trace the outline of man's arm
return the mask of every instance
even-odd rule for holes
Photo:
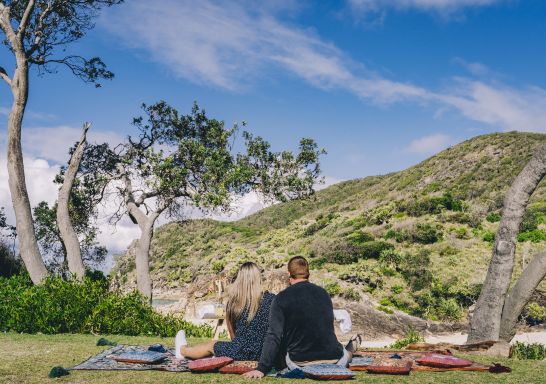
[[[278,302],[278,296],[273,300],[270,311],[268,330],[265,337],[261,355],[257,370],[261,371],[262,373],[267,374],[273,367],[280,349],[281,341],[283,337],[284,326],[285,320],[283,311]]]
[[[282,341],[285,320],[284,318],[284,314],[277,301],[276,297],[271,304],[268,329],[265,337],[260,359],[257,370],[249,372],[243,376],[250,378],[258,378],[262,377],[270,371],[273,367],[280,349],[281,339]]]

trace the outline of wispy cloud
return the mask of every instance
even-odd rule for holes
[[[471,62],[463,59],[459,57],[457,57],[452,60],[452,63],[459,65],[465,69],[471,74],[475,76],[484,76],[490,74],[491,70],[485,65],[481,63],[477,62]]]
[[[411,141],[407,148],[405,150],[409,153],[423,155],[428,155],[436,153],[446,148],[452,143],[453,139],[449,135],[441,134],[434,134],[428,136],[422,137],[418,139]]]
[[[162,6],[143,0],[134,0],[121,8],[105,14],[102,25],[124,43],[147,54],[152,59],[166,66],[176,75],[192,82],[233,91],[242,91],[261,77],[271,76],[279,70],[289,73],[320,89],[340,89],[351,93],[367,102],[384,103],[408,101],[443,110],[455,110],[469,119],[506,130],[546,131],[546,91],[537,87],[514,88],[497,82],[487,82],[464,78],[455,79],[449,87],[440,90],[427,88],[415,84],[390,79],[352,59],[332,43],[324,40],[313,30],[295,26],[281,17],[282,6],[271,8],[250,7],[246,2],[215,2],[204,0],[197,2],[162,0]],[[452,1],[417,0],[413,1],[385,1],[392,6],[448,9],[493,4],[493,0],[471,0]],[[475,74],[487,70],[482,64],[462,62]]]
[[[505,0],[347,0],[352,10],[359,13],[380,13],[388,9],[399,10],[416,10],[436,13],[445,16],[458,12],[467,8],[474,8],[488,6]]]

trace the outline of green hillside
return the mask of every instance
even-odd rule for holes
[[[479,136],[448,149],[404,171],[343,182],[318,191],[313,199],[275,205],[236,222],[221,222],[206,220],[167,224],[157,229],[152,246],[151,267],[155,290],[163,292],[191,286],[199,276],[200,285],[206,276],[233,275],[239,264],[250,259],[257,262],[267,270],[280,269],[291,256],[299,254],[309,257],[313,270],[314,281],[326,287],[332,296],[339,296],[350,302],[370,298],[378,308],[388,313],[396,309],[425,318],[450,321],[463,320],[465,310],[476,298],[487,267],[504,193],[532,155],[534,148],[546,139],[546,134],[504,133]],[[544,182],[535,194],[521,230],[516,272],[521,271],[522,263],[546,245],[546,186]],[[134,282],[134,262],[128,254],[118,258],[113,273],[125,287],[131,287]]]

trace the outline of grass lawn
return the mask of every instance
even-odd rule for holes
[[[175,373],[149,371],[141,372],[99,371],[72,371],[69,376],[53,380],[47,377],[52,366],[70,367],[107,348],[94,345],[99,337],[91,335],[33,335],[9,333],[0,333],[0,383],[45,383],[49,382],[70,383],[139,383],[223,383],[230,382],[237,383],[245,381],[240,377],[234,375]],[[462,383],[466,384],[479,383],[546,383],[546,361],[522,361],[505,359],[483,358],[472,356],[471,358],[484,363],[499,362],[514,369],[511,374],[498,374],[467,372],[455,372],[437,373],[413,372],[407,377],[379,375],[371,375],[359,372],[354,382],[379,383]],[[168,346],[172,346],[173,340],[149,337],[108,336],[108,339],[121,343],[147,345],[159,342]],[[264,379],[270,382],[290,382],[277,379]],[[300,380],[302,384],[311,380]],[[194,344],[200,340],[193,339]]]

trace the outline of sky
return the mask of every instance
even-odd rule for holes
[[[116,77],[99,88],[84,84],[65,69],[42,76],[32,71],[29,101],[23,127],[23,144],[28,189],[32,204],[55,201],[57,187],[51,182],[60,165],[68,161],[68,148],[79,138],[82,122],[91,121],[90,141],[117,143],[135,132],[129,122],[140,113],[140,104],[164,100],[186,114],[195,100],[210,116],[228,123],[246,121],[248,130],[271,141],[273,149],[296,149],[300,137],[312,137],[329,153],[321,159],[327,185],[339,181],[402,170],[454,144],[477,135],[515,130],[546,133],[546,22],[546,2],[539,0],[448,0],[242,1],[128,0],[125,4],[104,10],[87,36],[66,50],[87,57],[100,56]],[[12,101],[8,87],[0,82],[0,206],[5,206],[9,219],[13,219],[7,180],[5,149],[7,115]],[[114,228],[105,224],[109,207],[106,203],[101,216],[101,241],[113,252],[121,252],[139,232],[127,219]],[[231,219],[245,215],[261,205],[256,196],[246,196]],[[7,49],[0,47],[0,66],[13,70],[13,59]]]

